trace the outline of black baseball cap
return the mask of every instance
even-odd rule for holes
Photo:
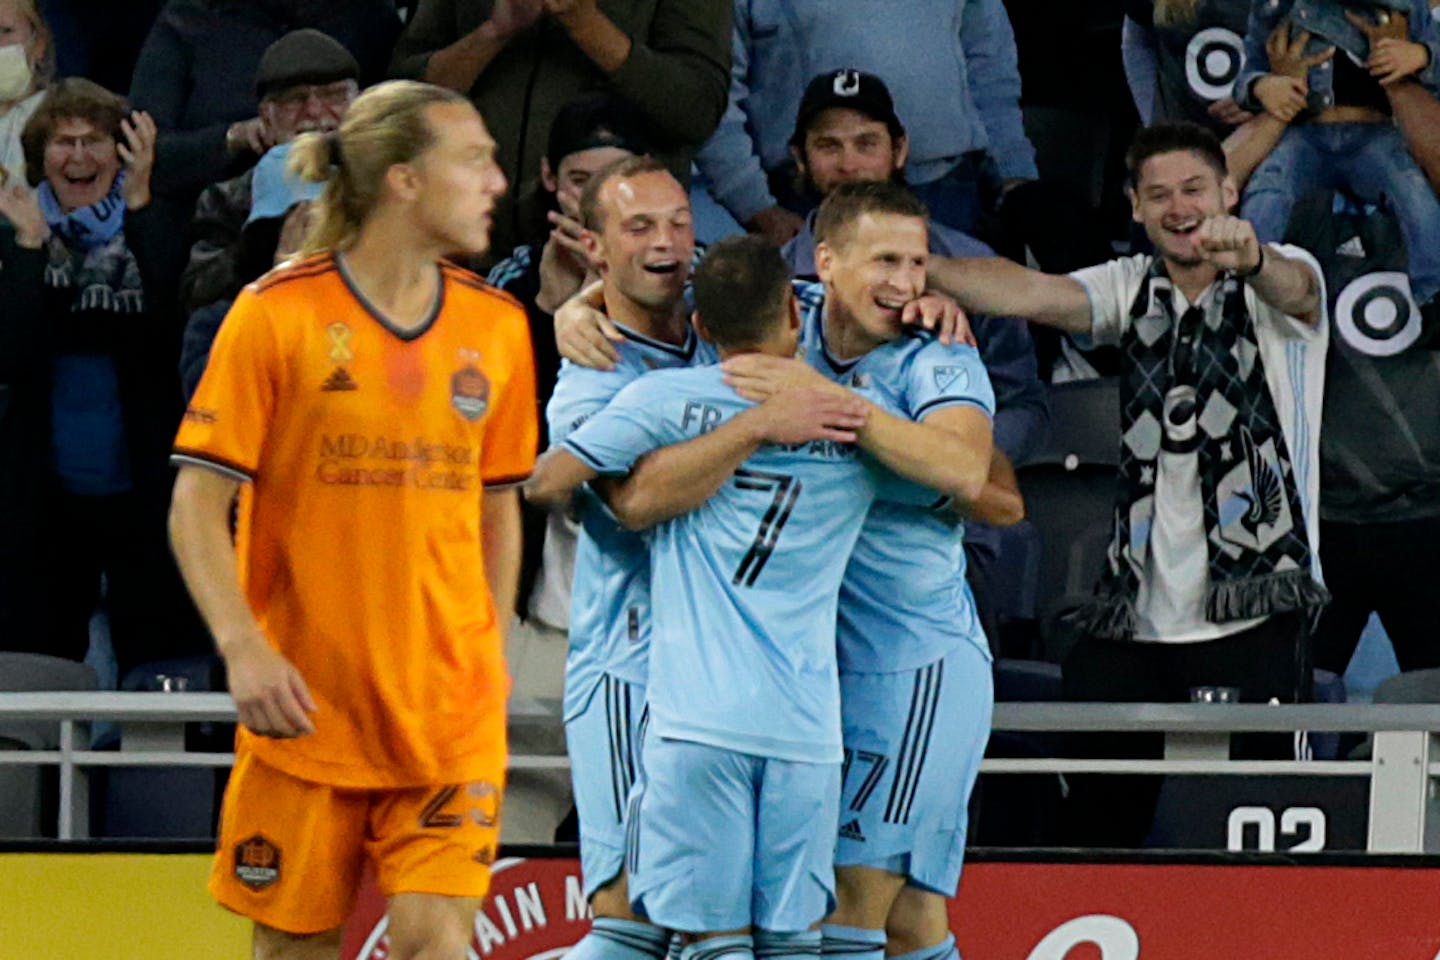
[[[645,155],[651,152],[644,119],[631,103],[611,94],[601,92],[585,94],[567,103],[557,112],[549,131],[546,154],[552,173],[558,173],[560,162],[566,157],[586,150],[604,147],[615,147],[637,155]]]
[[[791,145],[802,148],[809,127],[820,113],[830,108],[845,108],[857,111],[875,120],[886,124],[893,138],[898,139],[906,134],[904,128],[895,112],[892,96],[884,82],[877,76],[854,69],[847,68],[820,74],[810,81],[800,103]]]

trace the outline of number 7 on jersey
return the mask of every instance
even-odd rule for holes
[[[762,518],[752,544],[740,561],[732,581],[735,586],[753,586],[770,556],[802,490],[802,482],[792,475],[742,469],[737,469],[734,475],[736,486],[744,490],[773,491],[773,498]]]

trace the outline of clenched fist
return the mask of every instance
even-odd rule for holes
[[[1206,219],[1200,226],[1196,236],[1196,248],[1205,261],[1224,271],[1247,273],[1257,268],[1261,261],[1260,246],[1252,225],[1247,221],[1231,215],[1218,215]]]

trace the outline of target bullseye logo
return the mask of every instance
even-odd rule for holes
[[[1230,96],[1233,85],[1240,72],[1244,59],[1243,41],[1236,33],[1222,27],[1212,27],[1197,32],[1187,45],[1185,59],[1186,78],[1191,90],[1203,99],[1217,101]]]
[[[1422,315],[1413,297],[1407,273],[1395,271],[1383,271],[1363,275],[1350,282],[1335,300],[1335,323],[1340,334],[1351,347],[1369,356],[1385,357],[1397,355],[1416,343],[1422,333]]]

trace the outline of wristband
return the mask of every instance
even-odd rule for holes
[[[1256,276],[1263,270],[1265,263],[1265,247],[1262,243],[1259,247],[1259,256],[1256,263],[1253,267],[1246,270],[1237,270],[1232,274],[1239,279],[1250,279]]]

